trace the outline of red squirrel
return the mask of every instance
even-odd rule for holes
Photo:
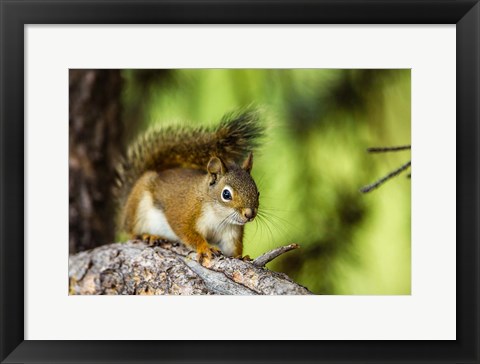
[[[160,240],[181,242],[196,250],[198,259],[203,265],[208,265],[213,254],[223,253],[225,256],[242,257],[244,225],[254,219],[257,214],[259,206],[259,191],[251,175],[253,160],[252,150],[258,146],[258,139],[263,135],[264,129],[260,124],[258,112],[252,108],[239,112],[226,114],[218,126],[212,129],[202,128],[179,128],[172,127],[147,131],[129,149],[125,160],[119,170],[120,228],[135,238],[141,238],[150,243]]]

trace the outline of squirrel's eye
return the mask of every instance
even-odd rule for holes
[[[232,196],[231,192],[227,189],[224,189],[222,192],[222,199],[226,201],[228,200],[232,200]]]

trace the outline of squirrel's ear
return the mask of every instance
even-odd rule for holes
[[[223,162],[217,157],[212,157],[209,161],[207,166],[207,170],[211,177],[211,184],[215,183],[218,175],[222,175],[226,173],[226,168]]]
[[[249,174],[250,173],[253,165],[253,156],[252,152],[250,152],[247,157],[244,161],[242,165],[242,169],[246,170]]]

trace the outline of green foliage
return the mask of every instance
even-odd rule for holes
[[[359,189],[398,167],[410,159],[410,152],[366,154],[367,147],[410,144],[411,118],[411,87],[410,70],[214,70],[124,71],[127,88],[124,99],[127,123],[141,117],[142,128],[155,123],[172,124],[188,122],[205,125],[217,123],[226,112],[252,104],[262,106],[268,128],[263,147],[255,154],[253,173],[261,192],[261,215],[246,228],[245,253],[255,257],[272,248],[294,242],[300,245],[301,249],[288,253],[270,264],[272,269],[285,272],[298,282],[318,294],[410,294],[411,290],[411,201],[410,180],[403,174],[368,194],[360,194]]]

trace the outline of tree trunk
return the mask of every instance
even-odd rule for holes
[[[69,294],[112,294],[135,295],[161,295],[165,294],[178,295],[216,294],[239,295],[306,295],[312,293],[305,288],[297,284],[284,274],[271,271],[263,266],[279,255],[298,247],[294,244],[276,249],[252,261],[248,261],[221,256],[213,258],[207,268],[197,262],[195,254],[182,244],[164,243],[158,246],[151,247],[139,241],[130,241],[126,243],[119,243],[103,246],[90,251],[79,253],[69,257]]]
[[[114,182],[114,171],[115,159],[120,153],[123,127],[120,118],[121,109],[120,102],[122,83],[120,70],[70,70],[69,75],[69,209],[69,242],[70,254],[89,249],[114,241],[114,216],[111,187]]]

